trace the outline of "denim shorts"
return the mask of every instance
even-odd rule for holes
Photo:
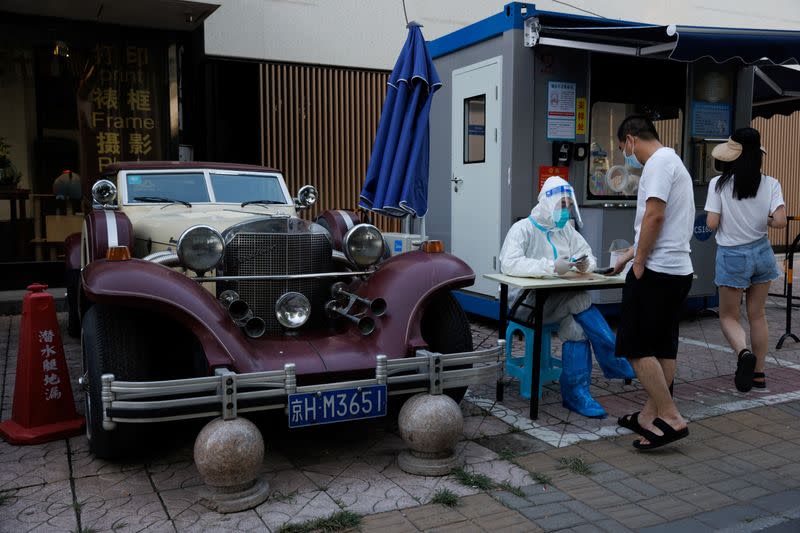
[[[720,286],[745,289],[755,284],[770,282],[779,277],[775,256],[767,236],[761,239],[747,244],[732,246],[718,246],[716,256],[716,270],[715,285]]]

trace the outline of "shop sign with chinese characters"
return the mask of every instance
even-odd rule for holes
[[[554,176],[559,177],[569,182],[569,167],[541,165],[539,168],[538,183],[538,190],[541,190],[544,183],[548,178]]]
[[[575,140],[576,118],[576,84],[567,82],[549,81],[548,85],[547,130],[546,135],[548,141],[559,140]]]
[[[164,48],[125,42],[112,44],[98,44],[88,56],[90,67],[78,93],[81,146],[85,166],[84,170],[92,182],[99,176],[107,165],[117,161],[163,160],[163,129],[164,117],[162,101],[164,62]]]
[[[587,98],[580,97],[576,99],[576,122],[575,131],[576,135],[584,135],[586,132],[587,102]]]

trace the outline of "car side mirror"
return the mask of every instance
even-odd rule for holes
[[[98,180],[92,187],[91,192],[92,198],[95,203],[103,207],[111,207],[111,204],[117,199],[117,190],[116,186],[112,181],[105,179]]]
[[[305,185],[298,190],[297,196],[294,200],[295,208],[300,209],[305,209],[310,207],[315,204],[318,198],[318,191],[313,185]]]

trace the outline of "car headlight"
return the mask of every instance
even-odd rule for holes
[[[278,299],[275,306],[275,312],[278,322],[283,326],[287,328],[297,328],[305,324],[310,316],[311,310],[311,306],[307,297],[298,292],[287,292]]]
[[[369,224],[358,224],[352,228],[344,235],[343,242],[343,252],[349,261],[361,267],[368,267],[380,261],[383,256],[385,246],[385,242],[382,234],[377,228]]]
[[[177,255],[182,265],[200,274],[212,269],[222,260],[224,251],[224,241],[219,232],[209,226],[199,225],[186,229],[177,241]]]

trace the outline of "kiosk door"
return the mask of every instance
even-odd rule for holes
[[[500,245],[500,138],[502,57],[492,59],[453,71],[452,78],[453,100],[451,202],[451,227],[452,253],[465,261],[476,273],[476,283],[468,290],[491,296],[496,296],[497,284],[483,278],[483,274],[497,272],[499,268],[498,257]]]

